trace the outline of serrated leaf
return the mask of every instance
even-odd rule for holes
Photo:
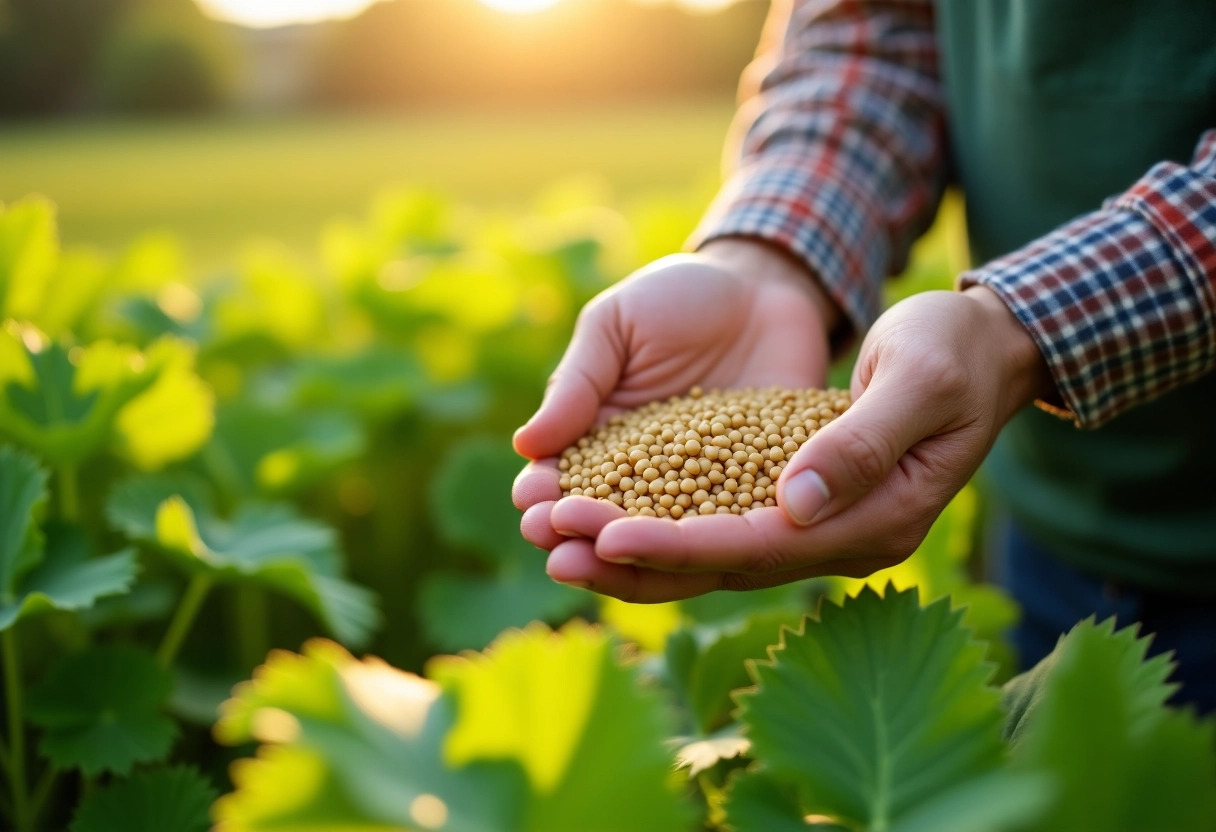
[[[1112,619],[1104,623],[1082,622],[1060,641],[1048,662],[1036,673],[1014,686],[1026,707],[1016,708],[1021,717],[1014,731],[1015,761],[1020,769],[1049,773],[1058,789],[1047,816],[1025,828],[1035,830],[1067,829],[1071,832],[1117,832],[1147,829],[1205,829],[1216,819],[1216,721],[1197,719],[1191,712],[1172,709],[1163,704],[1176,687],[1165,682],[1171,668],[1165,656],[1144,660],[1149,640],[1136,638],[1134,627],[1114,632]]]
[[[801,632],[786,631],[770,662],[755,663],[756,690],[739,696],[753,754],[774,777],[797,787],[804,814],[823,815],[858,831],[890,829],[941,794],[999,767],[1004,759],[998,693],[987,684],[992,668],[983,661],[984,650],[959,623],[962,614],[942,600],[921,609],[914,590],[898,592],[888,588],[885,599],[867,586],[841,606],[823,604],[819,620],[807,620]],[[998,815],[986,818],[988,828],[1003,828],[1005,819]]]
[[[77,528],[59,525],[52,527],[49,541],[38,527],[36,517],[46,501],[46,474],[32,458],[12,448],[0,447],[0,631],[6,630],[22,618],[49,609],[76,610],[88,608],[99,598],[125,592],[134,581],[136,565],[133,553],[128,551],[97,559],[88,559],[88,541]]]
[[[432,509],[441,537],[450,546],[466,549],[479,555],[489,564],[523,560],[535,564],[536,550],[520,536],[519,514],[510,501],[511,484],[524,462],[514,453],[508,441],[483,437],[464,442],[449,452],[442,462]]]
[[[250,581],[292,596],[316,613],[336,637],[349,644],[362,644],[377,626],[380,618],[371,592],[342,578],[342,558],[333,529],[302,517],[288,504],[243,503],[230,520],[222,520],[213,513],[204,486],[188,477],[151,475],[129,479],[113,488],[106,510],[112,523],[134,539],[152,543],[188,571],[205,573],[217,581]]]
[[[656,696],[639,688],[634,670],[616,662],[612,640],[603,632],[575,621],[556,633],[540,625],[505,633],[484,653],[434,659],[427,669],[455,697],[459,716],[446,741],[444,759],[450,765],[465,765],[478,761],[513,760],[521,763],[529,784],[520,831],[527,832],[587,829],[627,832],[667,831],[686,828],[690,818],[687,806],[672,789],[670,759],[659,738],[666,734],[666,712]]]
[[[89,609],[100,599],[126,593],[134,583],[138,569],[134,551],[126,550],[104,557],[90,559],[88,539],[78,527],[55,525],[48,528],[44,559],[21,580],[12,595],[0,601],[0,632],[25,617],[51,609],[75,611]]]
[[[267,829],[386,830],[445,828],[489,832],[514,830],[521,782],[517,767],[507,764],[478,765],[454,769],[442,762],[442,743],[452,724],[452,705],[433,682],[394,669],[375,659],[356,660],[336,645],[318,640],[307,643],[303,655],[275,652],[250,682],[236,687],[233,699],[225,704],[215,733],[220,740],[233,743],[255,738],[271,745],[262,749],[257,760],[244,761],[232,769],[237,791],[216,804],[217,828],[231,832]]]
[[[127,647],[109,646],[92,648],[64,659],[30,695],[29,720],[43,730],[38,748],[58,768],[78,768],[88,777],[107,771],[124,774],[135,764],[159,761],[167,755],[178,730],[175,723],[161,712],[172,688],[172,678],[149,654]]]
[[[71,824],[70,832],[195,832],[205,832],[210,828],[209,809],[218,793],[212,784],[196,770],[187,766],[169,766],[139,772],[126,779],[114,781],[102,788],[85,796]]]
[[[56,465],[75,465],[102,448],[110,439],[120,409],[156,382],[174,350],[155,345],[145,354],[130,346],[103,340],[71,350],[59,343],[48,343],[45,337],[32,327],[0,330],[0,340],[9,342],[0,352],[14,352],[29,370],[4,377],[5,386],[0,397],[0,431]]]
[[[844,832],[845,828],[835,825],[809,826],[804,822],[797,789],[772,777],[763,771],[749,770],[739,772],[731,777],[727,808],[727,828],[733,832],[807,832],[808,828],[825,832]]]
[[[751,685],[752,681],[746,665],[747,661],[766,658],[768,646],[779,643],[783,627],[794,627],[802,619],[800,615],[780,612],[756,613],[735,626],[723,628],[713,634],[693,665],[688,680],[687,693],[689,705],[703,734],[709,734],[727,723],[735,706],[730,692]]]
[[[749,753],[751,742],[740,733],[741,729],[738,725],[731,725],[707,737],[677,738],[676,747],[676,768],[688,768],[688,777],[693,778],[722,761],[736,758]]]
[[[556,583],[538,567],[531,569],[511,568],[490,577],[443,571],[429,572],[423,580],[418,599],[418,609],[423,630],[428,641],[438,649],[452,651],[483,648],[507,627],[522,627],[535,620],[558,623],[593,602],[587,592]]]
[[[42,560],[43,538],[35,521],[35,515],[45,504],[47,497],[47,474],[33,458],[11,447],[0,447],[0,603],[11,604],[17,596],[18,582]]]

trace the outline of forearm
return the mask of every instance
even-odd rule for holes
[[[998,294],[1039,347],[1059,392],[1062,412],[1082,427],[1095,427],[1129,409],[1216,369],[1216,132],[1207,132],[1190,167],[1167,162],[1156,166],[1129,191],[1028,246],[960,276],[960,287],[982,284]]]
[[[755,238],[779,247],[805,265],[843,313],[848,330],[863,332],[881,311],[883,278],[902,269],[911,242],[927,225],[937,204],[943,179],[944,127],[931,2],[800,2],[776,3],[767,33],[771,42],[744,78],[744,102],[736,123],[737,142],[736,163],[728,181],[690,242],[694,247],[724,236]]]

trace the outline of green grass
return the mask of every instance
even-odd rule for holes
[[[556,181],[581,174],[606,183],[616,197],[626,200],[650,193],[711,194],[717,180],[722,145],[733,107],[728,102],[609,109],[590,107],[576,111],[372,115],[246,116],[158,122],[66,122],[9,126],[0,135],[0,202],[36,191],[58,202],[64,243],[116,249],[147,229],[168,229],[181,235],[196,261],[220,263],[246,238],[268,236],[311,250],[321,224],[337,215],[361,214],[377,191],[399,185],[435,187],[454,198],[478,206],[519,206]]]

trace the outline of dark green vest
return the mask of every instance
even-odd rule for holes
[[[955,173],[965,194],[972,258],[976,265],[1019,247],[1127,189],[1158,160],[1189,162],[1202,131],[1216,126],[1216,0],[938,0],[938,22]],[[987,480],[1025,528],[1063,558],[1110,577],[1151,586],[1194,591],[1216,591],[1216,373],[1124,414],[1097,430],[1086,431],[1029,407],[1008,424],[985,465]]]

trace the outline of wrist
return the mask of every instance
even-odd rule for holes
[[[975,284],[960,293],[976,304],[984,321],[982,331],[997,352],[997,364],[1001,369],[1002,389],[1005,395],[1007,417],[1036,399],[1054,399],[1057,395],[1055,385],[1043,356],[1032,336],[996,292],[984,285]]]
[[[742,278],[772,280],[796,287],[808,295],[818,311],[826,333],[836,333],[846,322],[842,309],[823,287],[815,274],[804,264],[785,249],[761,238],[743,237],[724,237],[711,240],[700,247],[697,253],[719,264]]]

